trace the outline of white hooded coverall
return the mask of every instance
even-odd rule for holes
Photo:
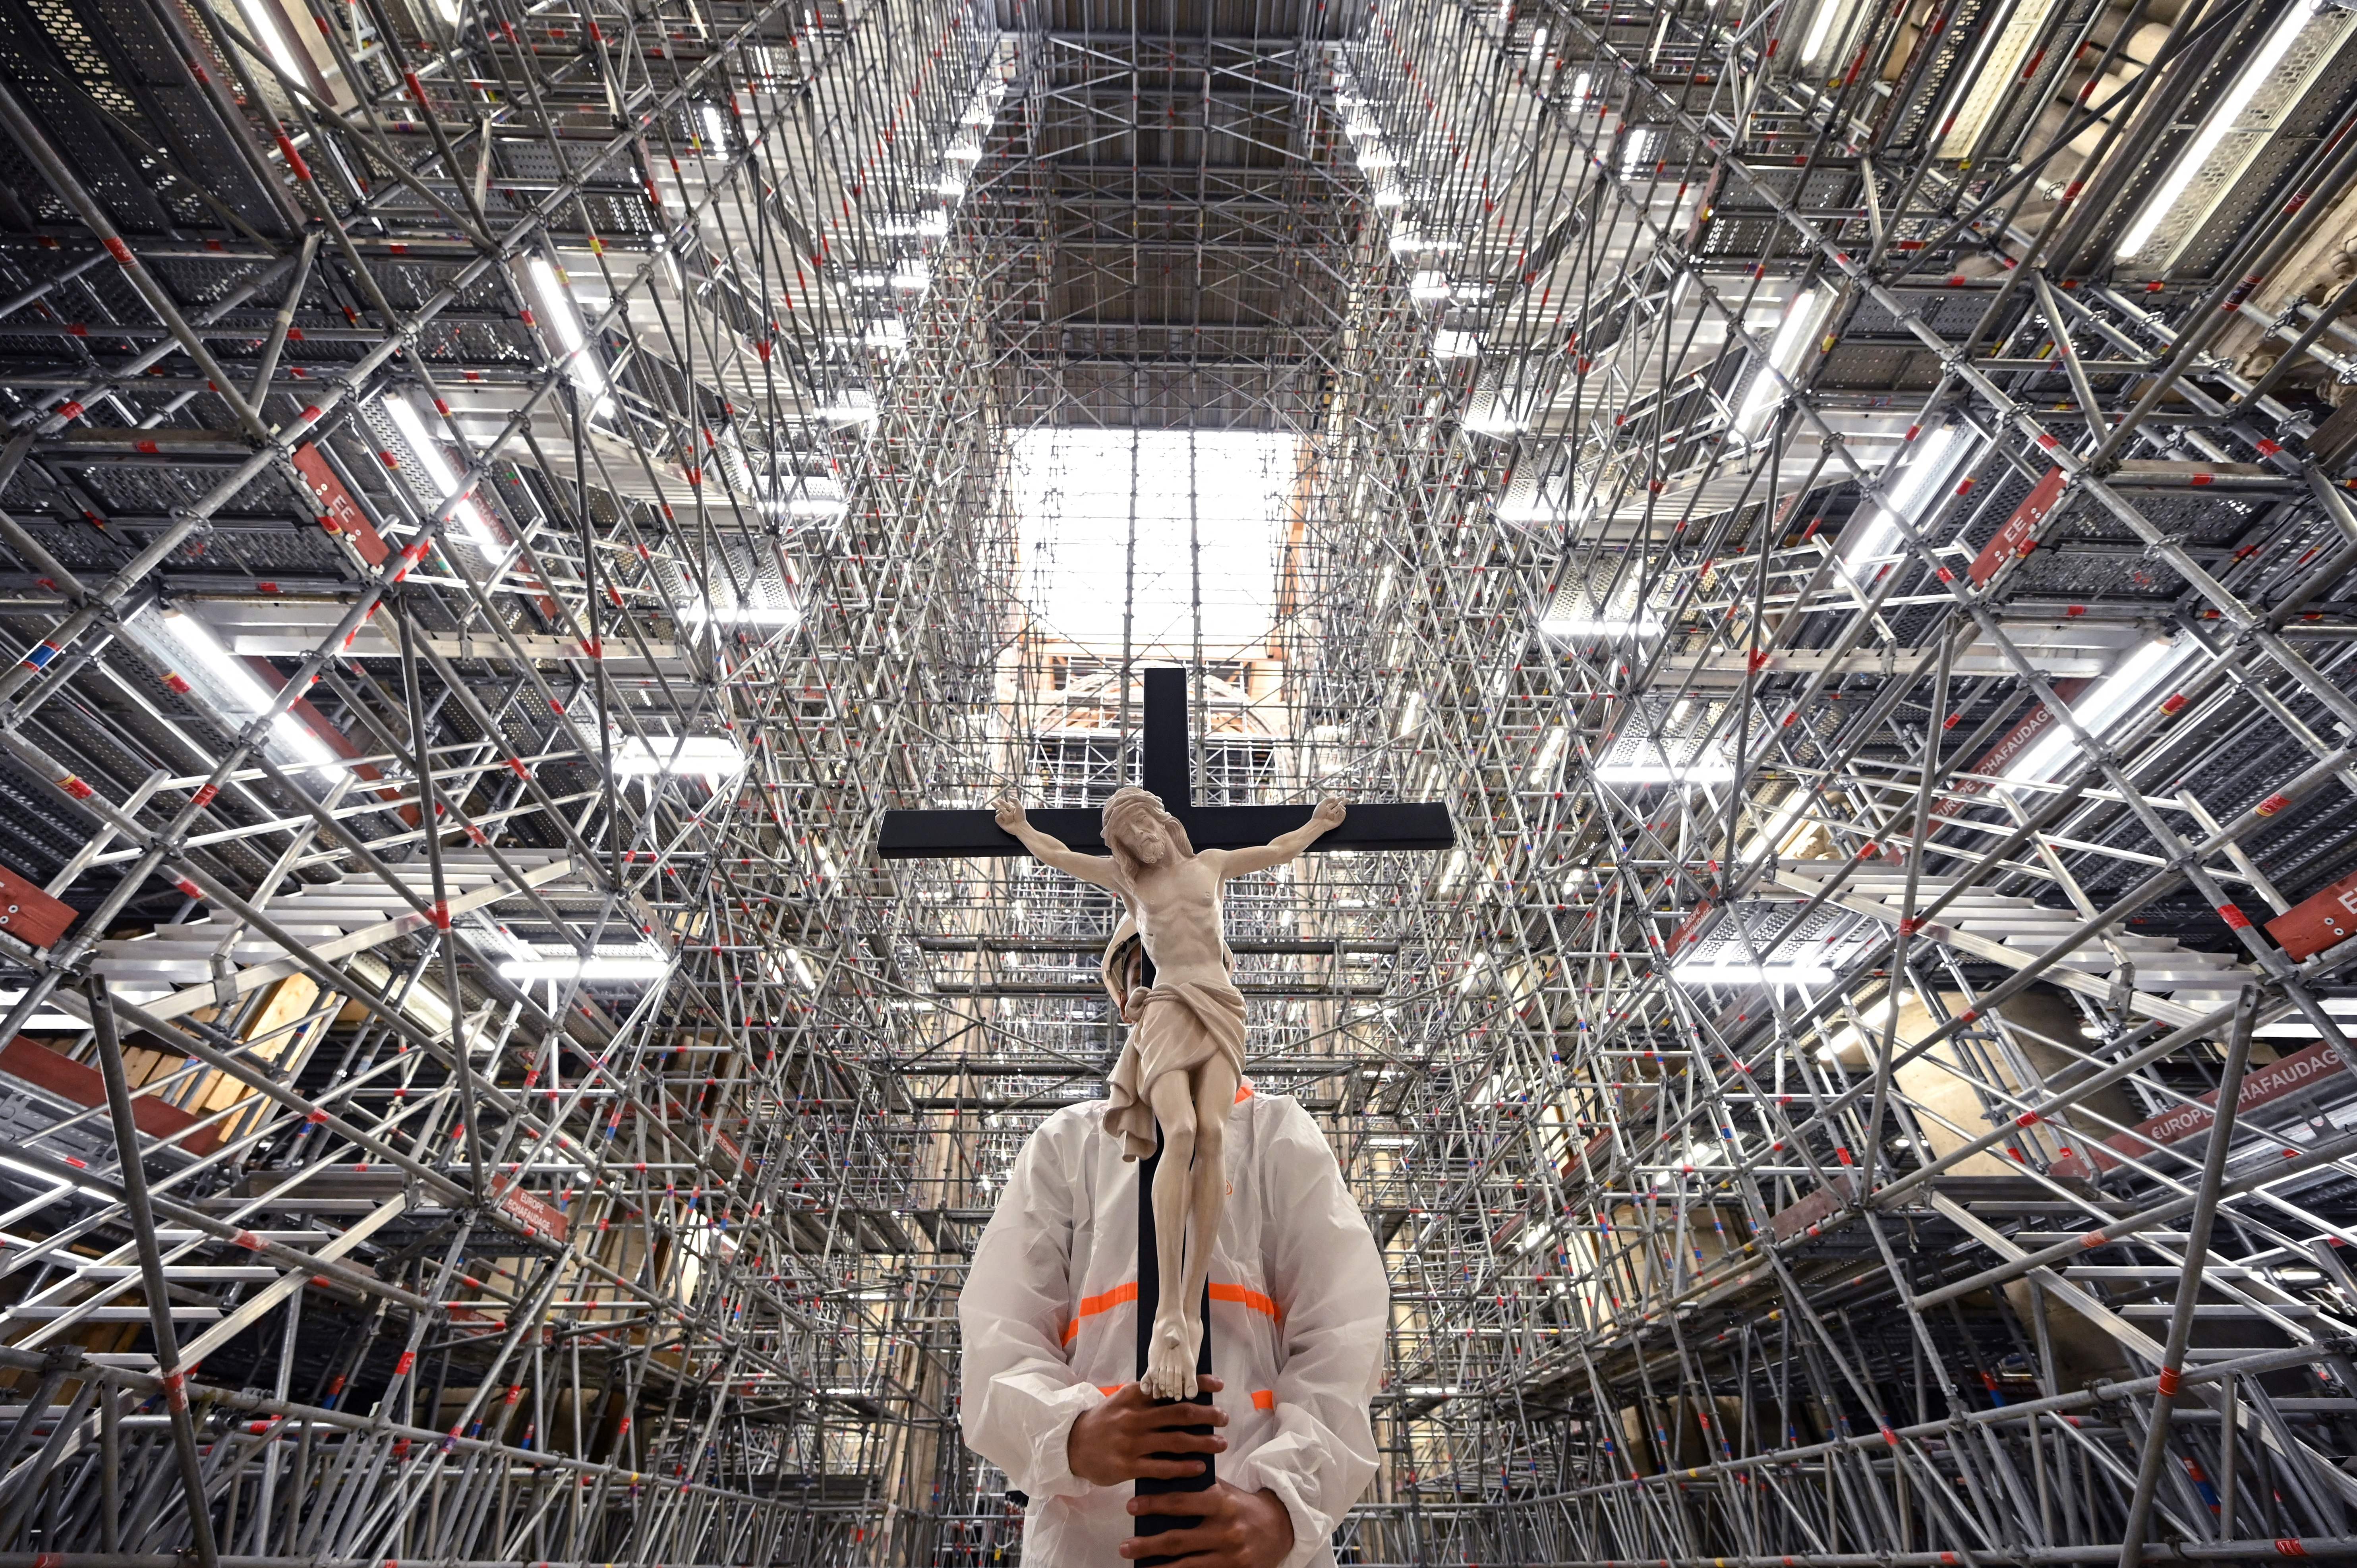
[[[1333,1564],[1329,1538],[1377,1467],[1370,1415],[1389,1309],[1386,1278],[1371,1234],[1318,1127],[1291,1097],[1256,1094],[1246,1087],[1232,1111],[1225,1148],[1229,1192],[1210,1274],[1211,1356],[1229,1448],[1215,1458],[1219,1478],[1248,1492],[1273,1489],[1291,1515],[1295,1543],[1284,1568]],[[963,1430],[969,1446],[1006,1472],[1011,1488],[1028,1494],[1024,1560],[1030,1568],[1117,1568],[1136,1520],[1125,1511],[1135,1486],[1094,1487],[1071,1473],[1066,1441],[1075,1418],[1136,1378],[1138,1165],[1124,1163],[1120,1143],[1102,1127],[1103,1101],[1060,1110],[1025,1144],[977,1249],[961,1297]]]

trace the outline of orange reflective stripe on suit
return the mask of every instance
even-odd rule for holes
[[[1209,1286],[1212,1302],[1229,1302],[1264,1314],[1274,1319],[1281,1320],[1282,1313],[1276,1303],[1267,1294],[1243,1285],[1213,1283]]]
[[[1138,1286],[1133,1280],[1096,1295],[1082,1298],[1074,1318],[1064,1327],[1060,1342],[1069,1346],[1077,1336],[1082,1319],[1109,1312],[1115,1306],[1137,1301]],[[1226,1302],[1265,1314],[1274,1320],[1281,1320],[1282,1312],[1271,1295],[1239,1284],[1213,1283],[1208,1288],[1213,1303]]]
[[[1097,1295],[1083,1298],[1073,1320],[1067,1325],[1062,1335],[1062,1344],[1070,1345],[1077,1334],[1081,1319],[1108,1312],[1117,1305],[1136,1301],[1138,1284],[1134,1281],[1116,1286]]]

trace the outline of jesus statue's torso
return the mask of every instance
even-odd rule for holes
[[[1199,856],[1189,856],[1142,868],[1129,886],[1128,903],[1147,956],[1153,961],[1158,983],[1178,983],[1189,981],[1228,983],[1233,963],[1222,938],[1223,900],[1220,875]]]

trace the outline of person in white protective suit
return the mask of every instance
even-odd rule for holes
[[[968,1445],[1006,1472],[1010,1488],[1028,1495],[1023,1557],[1028,1568],[1101,1568],[1140,1556],[1175,1555],[1183,1568],[1304,1568],[1333,1563],[1329,1536],[1374,1476],[1376,1458],[1370,1419],[1389,1310],[1386,1277],[1372,1237],[1322,1134],[1291,1097],[1257,1094],[1246,1084],[1234,1102],[1226,1132],[1229,1186],[1210,1276],[1214,1434],[1200,1437],[1168,1429],[1205,1421],[1200,1405],[1154,1405],[1136,1386],[1138,1167],[1103,1127],[1103,1101],[1064,1108],[1043,1123],[1022,1150],[975,1253],[962,1296],[963,1426]],[[1212,1455],[1219,1482],[1211,1492],[1133,1498],[1135,1479],[1199,1473],[1200,1460],[1147,1460],[1153,1452]],[[1186,1529],[1135,1541],[1135,1513],[1191,1516]]]

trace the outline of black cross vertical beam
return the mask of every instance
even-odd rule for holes
[[[1150,1359],[1153,1323],[1158,1310],[1160,1292],[1157,1238],[1152,1202],[1152,1189],[1163,1154],[1162,1132],[1157,1124],[1155,1153],[1138,1165],[1138,1289],[1135,1331],[1136,1376],[1142,1380]],[[1203,1466],[1197,1477],[1142,1477],[1134,1482],[1135,1496],[1146,1497],[1207,1491],[1217,1482],[1216,1466],[1211,1456],[1161,1453],[1150,1456],[1163,1459],[1200,1458]],[[1133,1534],[1143,1537],[1186,1528],[1196,1521],[1190,1515],[1148,1514],[1139,1516]],[[1207,1277],[1199,1311],[1204,1327],[1196,1365],[1199,1377],[1212,1374],[1210,1283]],[[1135,1560],[1142,1568],[1155,1568],[1175,1559],[1157,1555]],[[1207,1435],[1214,1430],[1209,1423],[1176,1430]],[[1198,1391],[1189,1402],[1210,1407],[1211,1395]]]

